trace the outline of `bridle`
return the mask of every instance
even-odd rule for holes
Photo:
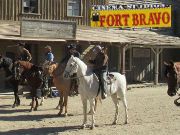
[[[85,75],[74,77],[70,77],[70,73],[77,67],[77,63],[78,62],[74,61],[70,64],[70,70],[69,71],[65,70],[64,69],[64,74],[67,78],[68,75],[69,79],[78,79],[89,75]],[[73,65],[73,63],[74,63],[74,64]]]

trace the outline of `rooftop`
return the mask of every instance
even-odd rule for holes
[[[78,42],[85,43],[93,44],[94,43],[104,43],[110,45],[114,45],[118,46],[123,45],[140,46],[145,47],[150,47],[171,48],[176,47],[174,48],[180,47],[180,38],[172,35],[171,34],[169,29],[162,30],[148,29],[129,29],[99,28],[95,28],[79,26],[77,28],[76,35],[76,39]],[[0,25],[0,40],[12,40],[17,41],[15,40],[34,41],[42,41],[47,42],[45,41],[52,42],[66,42],[66,40],[64,39],[36,38],[29,38],[21,37],[20,34],[20,23],[18,22],[2,22],[1,20]]]

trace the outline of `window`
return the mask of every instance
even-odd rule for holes
[[[81,0],[67,0],[67,16],[81,16]]]
[[[38,4],[39,0],[22,0],[22,13],[38,13]]]

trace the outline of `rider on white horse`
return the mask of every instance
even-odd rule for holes
[[[104,89],[104,84],[103,73],[106,72],[107,72],[108,62],[108,57],[106,53],[105,52],[104,48],[100,47],[102,46],[97,45],[93,51],[94,52],[96,56],[94,60],[89,60],[90,63],[94,65],[93,70],[93,71],[97,76],[99,80],[99,87],[97,96],[99,93],[101,88],[101,93],[102,99],[104,99],[108,96],[107,95]]]
[[[87,101],[91,102],[90,103],[91,117],[91,128],[92,130],[95,126],[95,122],[94,115],[95,111],[94,110],[95,103],[95,99],[97,96],[99,85],[99,81],[95,76],[93,72],[93,70],[91,66],[86,65],[83,61],[76,57],[72,56],[71,57],[68,62],[65,69],[63,77],[69,79],[72,74],[77,73],[77,77],[78,77],[80,82],[79,87],[79,91],[83,105],[83,111],[84,117],[82,127],[85,128],[87,124]],[[116,110],[114,119],[113,124],[117,124],[119,111],[119,106],[120,98],[122,101],[124,106],[125,112],[125,124],[128,123],[128,112],[127,108],[126,91],[127,90],[126,77],[117,72],[110,72],[108,78],[110,78],[110,84],[109,81],[106,79],[105,74],[107,73],[104,73],[104,79],[106,80],[104,86],[105,86],[104,89],[105,90],[107,95],[110,96],[111,96],[113,102],[114,102]]]

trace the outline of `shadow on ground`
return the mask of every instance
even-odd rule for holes
[[[62,132],[69,131],[67,132],[76,131],[82,128],[79,126],[68,126],[66,127],[51,127],[37,128],[23,129],[13,130],[5,132],[0,132],[0,134],[9,135],[42,135],[53,134],[55,135],[59,133],[57,132]]]

